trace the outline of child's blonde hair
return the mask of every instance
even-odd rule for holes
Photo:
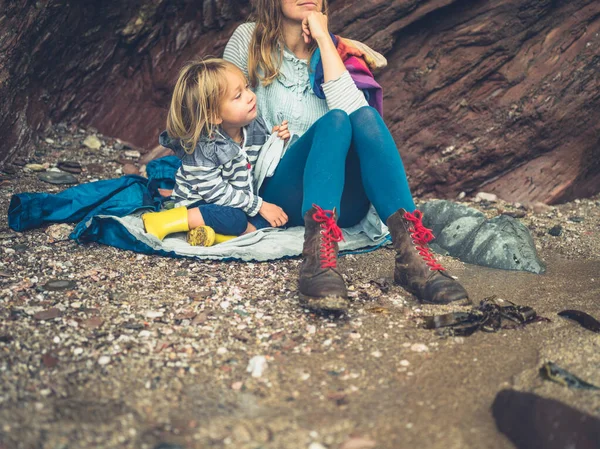
[[[167,118],[167,132],[171,138],[179,139],[186,153],[192,154],[199,140],[202,135],[210,136],[213,132],[219,119],[219,111],[221,102],[227,91],[227,86],[225,74],[226,70],[238,71],[243,78],[243,72],[233,64],[220,58],[212,58],[199,61],[193,61],[186,64],[181,70],[173,92],[171,103]]]

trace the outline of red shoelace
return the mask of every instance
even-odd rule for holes
[[[432,231],[424,226],[422,222],[422,212],[416,209],[413,214],[406,212],[403,217],[413,224],[414,228],[409,229],[412,238],[416,248],[431,270],[439,270],[443,271],[446,269],[436,261],[430,249],[427,245],[434,237]]]
[[[337,263],[335,251],[334,242],[339,242],[343,240],[343,235],[341,230],[335,221],[334,216],[334,212],[330,210],[324,210],[320,207],[314,204],[313,205],[317,211],[313,214],[313,218],[316,222],[321,223],[322,232],[320,255],[321,261],[321,268],[336,268],[336,263]]]

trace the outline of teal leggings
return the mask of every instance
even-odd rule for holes
[[[279,164],[273,177],[267,179],[261,189],[260,194],[264,200],[280,206],[290,218],[287,226],[304,226],[303,214],[315,204],[326,210],[337,209],[339,227],[349,227],[358,223],[366,214],[371,202],[384,222],[400,207],[412,212],[415,208],[403,165],[394,141],[382,118],[376,110],[366,106],[348,115],[340,110],[332,110],[317,121],[288,149]]]

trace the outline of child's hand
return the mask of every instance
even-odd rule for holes
[[[272,132],[276,132],[277,130],[278,136],[278,137],[282,139],[283,140],[288,140],[290,137],[290,133],[288,129],[288,122],[289,121],[285,120],[281,123],[281,125],[274,126]]]
[[[274,204],[263,201],[262,205],[259,211],[259,214],[268,221],[271,226],[276,227],[282,226],[288,222],[288,218],[283,209],[278,206]]]

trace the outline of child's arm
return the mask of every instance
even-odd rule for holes
[[[290,133],[288,127],[288,122],[289,121],[285,120],[280,124],[282,125],[277,125],[273,127],[272,132],[276,132],[278,133],[278,137],[282,139],[283,140],[288,140],[290,137]]]
[[[193,179],[189,183],[196,192],[208,203],[238,208],[243,210],[247,215],[252,216],[256,215],[261,209],[263,203],[263,199],[249,191],[245,191],[236,189],[223,179],[219,166],[203,167],[185,167],[188,175],[192,175]]]

